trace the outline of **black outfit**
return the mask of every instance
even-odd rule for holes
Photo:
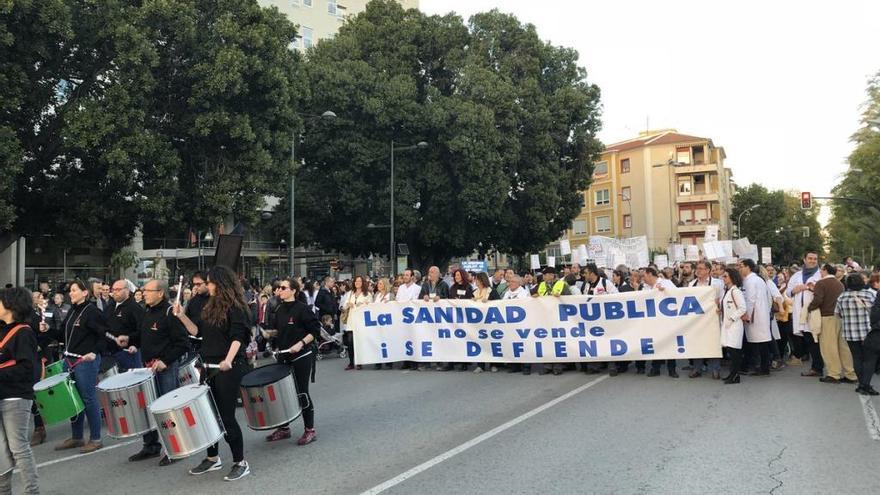
[[[288,349],[309,335],[313,336],[312,342],[304,345],[300,352],[293,354],[286,353],[275,356],[279,363],[286,364],[292,368],[298,394],[305,394],[305,398],[300,398],[301,403],[304,407],[302,412],[305,429],[314,429],[314,411],[313,402],[309,394],[309,380],[314,381],[315,359],[315,350],[314,346],[320,333],[320,323],[312,310],[302,302],[297,300],[290,302],[283,302],[277,309],[272,328],[278,330],[277,344],[281,350]],[[286,423],[282,428],[287,427]]]
[[[439,278],[437,284],[432,284],[429,279],[425,279],[424,283],[421,286],[421,290],[419,296],[420,299],[434,294],[441,299],[445,299],[449,298],[449,288],[445,281]]]
[[[236,419],[235,414],[241,379],[248,371],[245,353],[250,337],[249,320],[246,308],[234,307],[228,310],[224,322],[217,324],[202,319],[199,324],[199,334],[203,339],[200,353],[205,363],[216,364],[224,360],[232,343],[236,341],[242,343],[232,362],[232,368],[227,371],[208,370],[214,375],[207,380],[218,408],[226,433],[224,437],[232,452],[234,462],[241,462],[244,457],[244,447],[241,429]],[[213,444],[207,451],[208,457],[217,457],[219,449],[218,444]]]
[[[319,290],[315,300],[315,305],[318,309],[319,313],[319,318],[325,315],[331,315],[335,318],[338,312],[338,302],[331,292],[323,287]]]
[[[146,313],[141,315],[142,320],[135,335],[130,335],[130,342],[141,350],[143,361],[150,367],[153,360],[160,360],[168,367],[157,375],[157,386],[164,389],[156,391],[161,395],[171,392],[160,385],[171,380],[175,389],[177,385],[177,369],[175,362],[188,351],[187,330],[178,318],[172,314],[170,302],[163,300],[154,306],[146,308]],[[158,432],[152,429],[143,436],[144,450],[150,452],[157,453],[161,451]],[[134,307],[139,311],[139,307],[135,302]],[[162,376],[166,374],[171,374],[174,376]],[[121,307],[130,301],[126,301]]]
[[[106,334],[110,330],[103,313],[92,303],[87,301],[73,306],[62,324],[61,328],[54,332],[49,331],[55,339],[65,343],[65,354],[70,354],[81,356],[91,353],[98,355],[102,354],[108,340]]]
[[[187,304],[185,310],[185,314],[198,328],[201,324],[202,318],[202,311],[209,298],[208,294],[198,294],[193,296]],[[201,345],[201,341],[195,336],[190,335],[187,333],[189,345],[189,348],[192,352],[197,353]]]
[[[28,400],[34,400],[33,385],[39,380],[41,372],[40,361],[37,351],[37,342],[36,335],[29,325],[25,324],[0,348],[0,400],[17,398]],[[9,332],[20,323],[3,324],[0,322],[0,343],[4,340]]]
[[[129,337],[129,343],[139,348],[138,341],[141,326],[141,322],[144,317],[144,311],[132,298],[128,298],[123,303],[117,304],[110,312],[105,312],[108,325],[110,329],[109,333],[116,337],[125,335]],[[116,343],[109,340],[105,350],[107,354],[113,354],[122,350]],[[119,371],[126,371],[122,369]]]

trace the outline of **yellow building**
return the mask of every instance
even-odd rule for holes
[[[261,6],[275,6],[298,26],[298,37],[293,46],[298,49],[307,49],[319,40],[333,37],[347,17],[364,11],[369,0],[258,0]],[[398,0],[405,9],[418,8],[419,4],[418,0]]]
[[[718,225],[720,239],[730,239],[732,235],[730,215],[733,190],[732,171],[723,164],[726,157],[723,147],[716,147],[709,138],[686,135],[668,129],[643,132],[636,138],[608,145],[596,164],[591,186],[584,194],[584,207],[566,234],[572,246],[587,244],[589,235],[620,237],[646,236],[650,248],[665,248],[669,243],[702,244],[707,225]]]

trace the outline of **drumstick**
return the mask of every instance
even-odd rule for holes
[[[206,363],[205,365],[204,363],[204,367],[208,369],[220,369],[220,365],[218,364],[210,364]]]
[[[182,274],[179,278],[179,282],[177,291],[176,300],[175,304],[178,305],[180,304],[182,289],[183,276]]]

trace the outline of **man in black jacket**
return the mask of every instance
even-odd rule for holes
[[[115,340],[119,337],[126,337],[126,340],[137,339],[137,335],[140,331],[141,323],[145,312],[130,296],[129,282],[125,279],[121,279],[114,282],[111,288],[111,295],[116,304],[107,315],[107,322],[110,329],[110,338]],[[111,343],[108,347],[108,352],[116,361],[120,372],[141,367],[142,363],[140,352],[131,353]]]
[[[328,276],[324,278],[323,286],[319,291],[316,297],[315,304],[319,311],[319,319],[325,315],[331,315],[336,320],[338,309],[338,303],[330,290],[335,286],[335,280],[331,277]]]
[[[181,321],[173,314],[171,306],[167,299],[168,287],[166,282],[154,279],[145,284],[143,290],[146,309],[136,341],[132,342],[122,337],[116,339],[120,346],[128,345],[128,352],[134,354],[139,349],[144,361],[144,366],[154,371],[157,397],[178,388],[178,359],[187,352],[187,333]],[[144,435],[142,450],[128,458],[132,462],[159,456],[161,452],[158,434],[155,430]],[[173,462],[165,455],[160,461],[159,466],[167,466]]]

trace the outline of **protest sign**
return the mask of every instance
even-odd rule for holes
[[[771,264],[772,254],[771,247],[762,247],[761,250],[761,263],[766,264]]]
[[[460,264],[461,268],[468,272],[473,272],[478,273],[483,272],[488,273],[488,261],[462,261]]]
[[[589,258],[594,259],[598,266],[612,268],[616,267],[615,261],[626,260],[625,264],[632,268],[646,267],[649,263],[649,253],[646,236],[641,236],[624,239],[618,239],[601,236],[589,236]]]
[[[695,287],[676,289],[627,292],[586,298],[581,296],[544,297],[479,303],[469,300],[442,300],[436,303],[418,301],[371,304],[355,308],[349,316],[349,328],[354,331],[356,364],[384,363],[405,360],[423,362],[504,362],[521,363],[708,358],[721,357],[720,332],[713,287]]]
[[[570,241],[566,239],[564,239],[560,241],[560,254],[563,256],[567,256],[571,255],[571,250]]]
[[[657,267],[657,268],[661,270],[669,266],[668,255],[660,255],[658,254],[654,256],[654,263]]]
[[[530,257],[530,269],[533,270],[540,270],[541,266],[540,261],[540,256],[537,254],[532,254]]]

